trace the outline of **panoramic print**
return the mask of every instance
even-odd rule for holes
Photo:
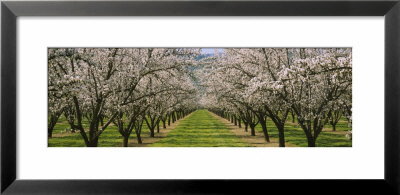
[[[48,48],[48,147],[352,147],[352,48],[347,48]]]

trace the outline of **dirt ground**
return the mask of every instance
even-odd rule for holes
[[[337,131],[339,130],[334,131],[330,128],[323,128],[323,132],[325,132],[333,134],[341,135],[345,135],[349,132],[347,131]],[[298,126],[298,125],[297,123],[293,123],[289,121],[288,124],[296,126]]]
[[[78,129],[75,133],[70,132],[70,131],[59,133],[54,133],[52,134],[52,138],[59,138],[72,135],[75,134],[79,134],[79,133]]]
[[[256,147],[279,147],[279,143],[278,139],[270,138],[270,142],[269,143],[265,141],[264,135],[262,133],[256,132],[256,136],[251,136],[250,132],[245,132],[244,127],[244,125],[240,128],[229,121],[213,113],[211,113],[211,114],[235,133],[235,134],[246,142]],[[286,142],[285,145],[287,147],[297,147],[296,145],[292,144]]]

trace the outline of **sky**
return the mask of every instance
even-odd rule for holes
[[[223,52],[223,49],[221,48],[202,48],[202,49],[201,53],[204,54],[214,54],[215,53],[215,49],[218,49],[219,53]]]

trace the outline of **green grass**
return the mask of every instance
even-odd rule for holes
[[[191,116],[181,120],[179,125],[167,135],[167,137],[150,146],[158,147],[219,147],[250,146],[239,138],[224,125],[215,118],[206,110],[199,110],[194,112]],[[319,136],[316,143],[317,147],[352,147],[352,141],[347,139],[344,135],[339,135],[323,131]],[[298,146],[307,147],[307,140],[303,131],[300,127],[294,124],[289,123],[291,120],[290,115],[285,126],[285,141]],[[84,147],[85,145],[82,136],[78,133],[70,134],[63,137],[48,139],[48,147]],[[121,146],[122,142],[122,137],[115,126],[110,125],[99,138],[99,147],[114,147]],[[54,129],[54,134],[64,133],[70,129],[69,125],[64,117],[61,117]],[[278,139],[278,131],[271,119],[268,119],[267,125],[269,133],[272,138]],[[337,131],[341,132],[349,130],[346,119],[341,119],[337,125]],[[149,134],[149,130],[144,122],[143,126],[142,135]],[[261,126],[259,124],[256,128],[258,134],[262,134]],[[134,140],[136,137],[133,132],[129,140]],[[325,128],[331,130],[331,126],[327,124]],[[86,128],[88,125],[87,121],[83,121]]]
[[[346,138],[345,135],[340,135],[329,132],[322,131],[318,137],[316,143],[316,147],[352,147],[352,141]],[[291,116],[285,125],[285,141],[292,144],[303,147],[308,147],[307,140],[305,134],[302,129],[302,128],[297,125],[291,124]],[[267,124],[268,132],[271,138],[279,138],[277,129],[272,120],[268,118]],[[336,131],[340,132],[347,131],[351,128],[348,127],[347,121],[341,119],[336,126]],[[262,133],[262,129],[260,123],[256,127],[257,133]],[[329,124],[324,127],[330,130],[332,128]]]
[[[99,140],[98,147],[113,147],[122,146],[123,138],[120,134],[116,126],[112,124],[100,135]],[[85,147],[84,141],[80,133],[75,133],[60,137],[55,137],[48,140],[48,147]],[[68,123],[64,117],[61,117],[55,127],[54,126],[53,134],[62,133],[69,131],[70,127]],[[146,134],[150,134],[149,130],[146,124],[143,122],[142,135]],[[86,129],[89,125],[87,121],[83,121],[83,125]],[[135,133],[131,133],[130,139],[136,138]]]
[[[241,147],[252,146],[246,143],[239,138],[230,130],[223,124],[217,119],[211,115],[208,111],[204,110],[196,110],[193,114],[186,118],[182,120],[178,126],[168,134],[166,138],[162,139],[156,143],[155,143],[150,146],[161,147]]]

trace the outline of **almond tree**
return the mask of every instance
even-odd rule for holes
[[[298,49],[292,49],[291,54],[293,60],[293,64],[282,66],[278,79],[272,85],[273,89],[291,108],[297,115],[298,122],[306,135],[309,147],[315,147],[315,143],[324,126],[329,121],[329,112],[332,112],[333,105],[339,101],[341,97],[348,94],[352,83],[351,74],[352,66],[351,49],[341,49],[337,48],[329,49],[307,49],[302,48]]]
[[[241,64],[247,64],[252,67],[253,71],[251,72],[247,72],[247,74],[251,74],[251,79],[247,87],[248,92],[246,93],[252,96],[253,101],[258,103],[258,108],[255,112],[258,116],[263,129],[267,129],[266,122],[267,117],[271,118],[271,119],[278,130],[279,142],[279,147],[285,147],[285,136],[284,131],[286,120],[290,110],[290,106],[283,100],[282,96],[287,96],[287,90],[280,94],[278,94],[273,90],[276,82],[279,78],[282,66],[290,66],[291,62],[289,55],[288,49],[258,48],[256,49],[246,49],[234,50],[234,54],[238,55],[245,61]],[[241,72],[246,71],[246,68],[240,68]]]
[[[67,105],[66,104],[71,102],[69,97],[70,95],[67,88],[77,82],[79,81],[68,74],[68,70],[66,68],[70,62],[70,58],[68,56],[72,55],[74,51],[73,49],[63,49],[61,50],[49,50],[48,53],[48,116],[48,138],[52,137],[53,130],[58,120],[62,114],[66,109]]]

